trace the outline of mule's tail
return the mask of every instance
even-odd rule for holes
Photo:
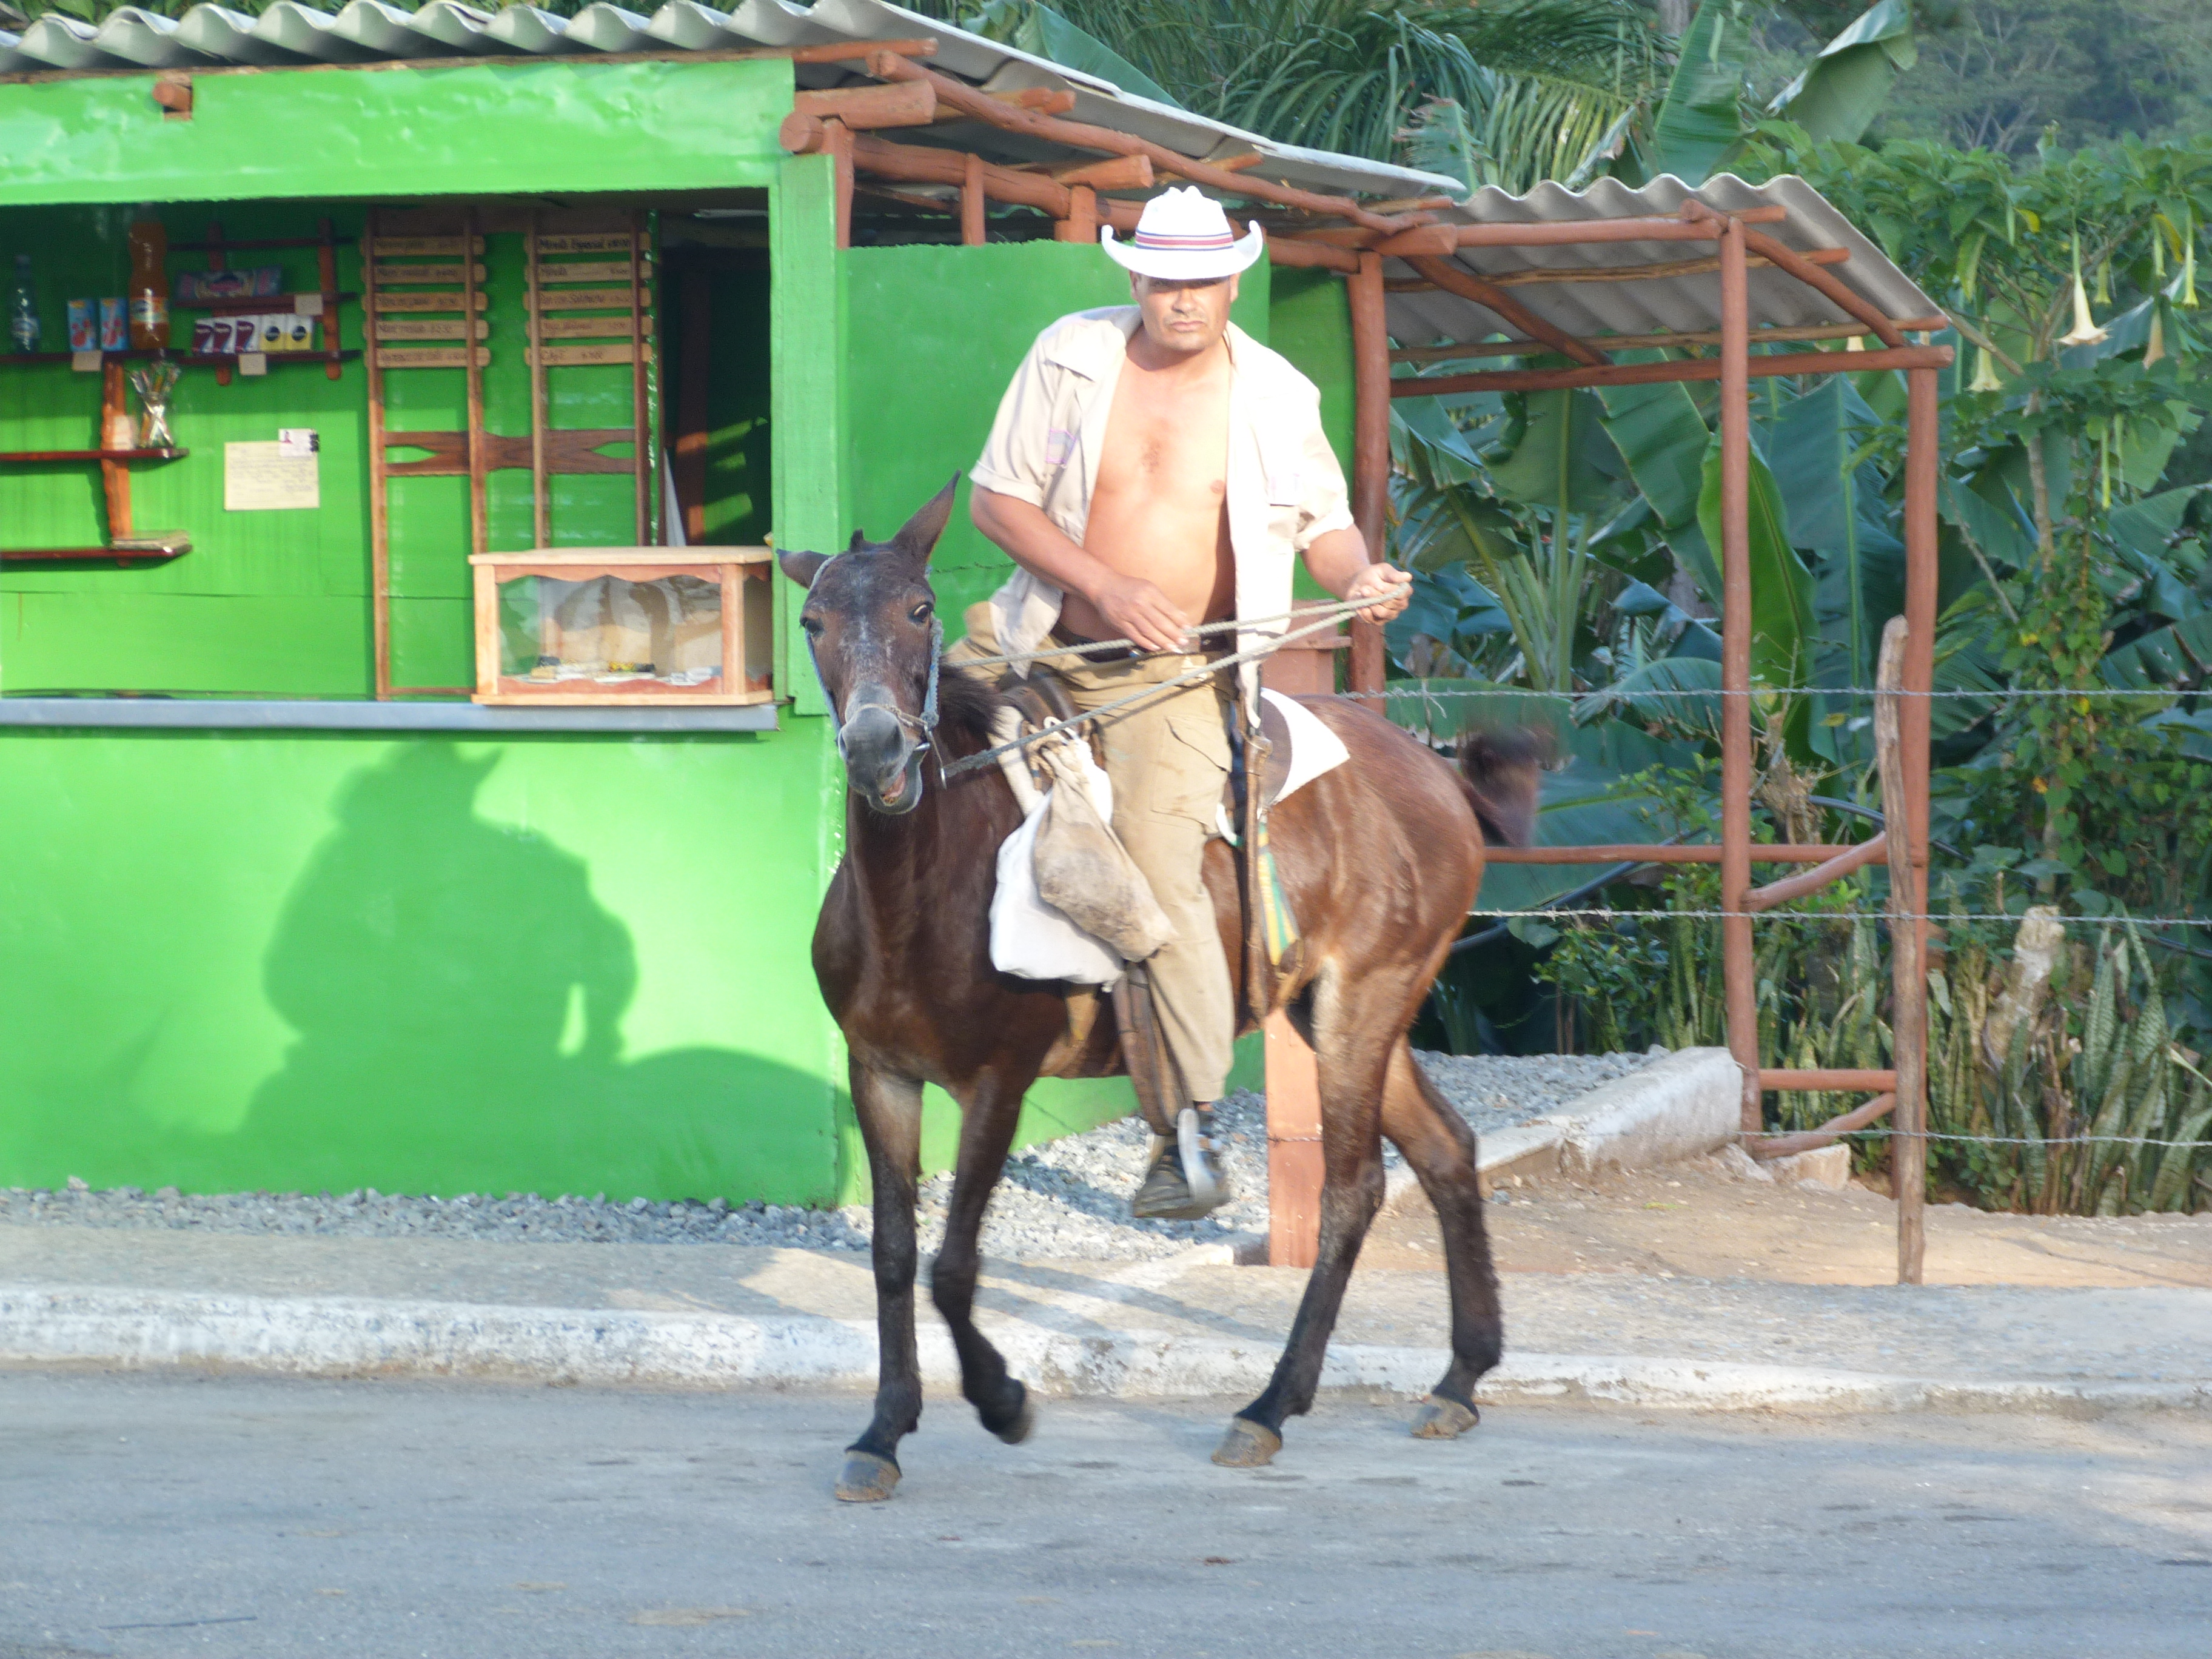
[[[1546,734],[1533,730],[1469,728],[1457,743],[1457,764],[1462,784],[1488,842],[1510,847],[1525,847],[1533,844],[1540,776],[1553,749]]]

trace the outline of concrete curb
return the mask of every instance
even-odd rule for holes
[[[1560,1112],[1479,1137],[1478,1166],[1486,1187],[1508,1176],[1591,1175],[1604,1170],[1651,1167],[1714,1150],[1731,1141],[1740,1125],[1741,1070],[1724,1048],[1684,1049],[1579,1097]],[[1388,1171],[1382,1215],[1423,1212],[1430,1207],[1413,1171],[1401,1164]]]
[[[0,1363],[230,1369],[298,1376],[464,1376],[610,1386],[872,1388],[875,1380],[876,1334],[870,1322],[388,1301],[341,1297],[283,1298],[109,1289],[0,1286]],[[1939,1379],[1821,1369],[1632,1357],[1513,1354],[1483,1382],[1483,1401],[1600,1403],[1650,1409],[1850,1413],[1923,1411],[2034,1412],[2212,1408],[2212,1379],[2150,1383],[2032,1379]],[[1129,1400],[1251,1395],[1263,1389],[1280,1352],[1277,1343],[1144,1334],[1088,1336],[994,1322],[989,1331],[1016,1373],[1047,1396]],[[1339,1343],[1329,1353],[1323,1389],[1419,1395],[1443,1372],[1448,1357],[1442,1349]],[[957,1387],[957,1360],[945,1330],[932,1324],[919,1333],[924,1381],[935,1389]]]

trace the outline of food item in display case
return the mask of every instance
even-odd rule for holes
[[[15,259],[15,278],[9,305],[9,337],[16,352],[27,354],[39,350],[42,331],[36,306],[31,257],[28,253],[18,252]]]
[[[127,235],[131,276],[129,288],[131,347],[138,349],[166,349],[170,343],[169,308],[165,267],[167,246],[166,228],[158,221],[147,216],[131,224]]]
[[[501,583],[502,673],[542,684],[581,683],[612,686],[645,683],[672,688],[697,687],[721,675],[721,592],[718,582],[685,574],[642,581],[607,574],[574,581],[531,575]]]
[[[102,297],[99,301],[99,347],[103,352],[125,350],[129,343],[126,301],[122,295]]]
[[[66,301],[67,328],[70,348],[72,352],[98,349],[98,330],[96,304],[91,299],[71,299]]]
[[[185,306],[240,299],[271,297],[283,292],[283,269],[277,265],[179,273],[175,279],[174,295],[177,305]]]

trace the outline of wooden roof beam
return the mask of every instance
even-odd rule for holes
[[[1393,397],[1450,395],[1481,391],[1523,392],[1676,382],[1718,381],[1723,365],[1719,356],[1647,363],[1607,363],[1568,369],[1477,371],[1458,375],[1396,377],[1390,386]],[[1749,357],[1749,374],[1753,379],[1802,374],[1948,368],[1956,356],[1951,346],[1906,346],[1861,352],[1816,352]]]
[[[941,105],[970,114],[1006,131],[1043,140],[1118,155],[1146,155],[1158,171],[1170,171],[1191,182],[1233,194],[1264,199],[1316,212],[1340,215],[1386,235],[1413,228],[1425,216],[1380,216],[1347,198],[1327,196],[1263,180],[1245,179],[1236,173],[1187,157],[1162,146],[1105,128],[1041,115],[1011,106],[957,79],[912,63],[906,57],[888,53],[866,59],[866,73],[883,81],[927,81]]]
[[[1536,314],[1504,291],[1444,258],[1413,255],[1407,261],[1418,273],[1442,290],[1482,305],[1510,325],[1548,348],[1587,366],[1603,366],[1607,361],[1602,355]]]
[[[1850,315],[1867,324],[1886,346],[1894,349],[1905,346],[1903,333],[1877,307],[1838,280],[1766,234],[1747,228],[1743,233],[1747,252],[1763,256],[1778,267],[1825,295]],[[1682,213],[1695,222],[1712,224],[1723,218],[1694,199],[1683,203]]]
[[[1445,343],[1394,349],[1390,356],[1396,362],[1430,363],[1488,356],[1528,356],[1547,349],[1539,343],[1526,339]],[[1584,337],[1585,343],[1602,351],[1719,345],[1722,335],[1717,331]],[[1793,343],[1860,337],[1871,331],[1862,323],[1776,326],[1752,331],[1751,344]],[[1902,331],[1936,331],[1951,326],[1946,317],[1893,319]]]

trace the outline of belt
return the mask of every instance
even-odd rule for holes
[[[1079,660],[1102,665],[1133,661],[1145,654],[1135,647],[1098,645],[1079,653]],[[1055,646],[1080,647],[1090,642],[1069,631],[1063,626],[1056,624],[1051,631],[1050,639]]]

